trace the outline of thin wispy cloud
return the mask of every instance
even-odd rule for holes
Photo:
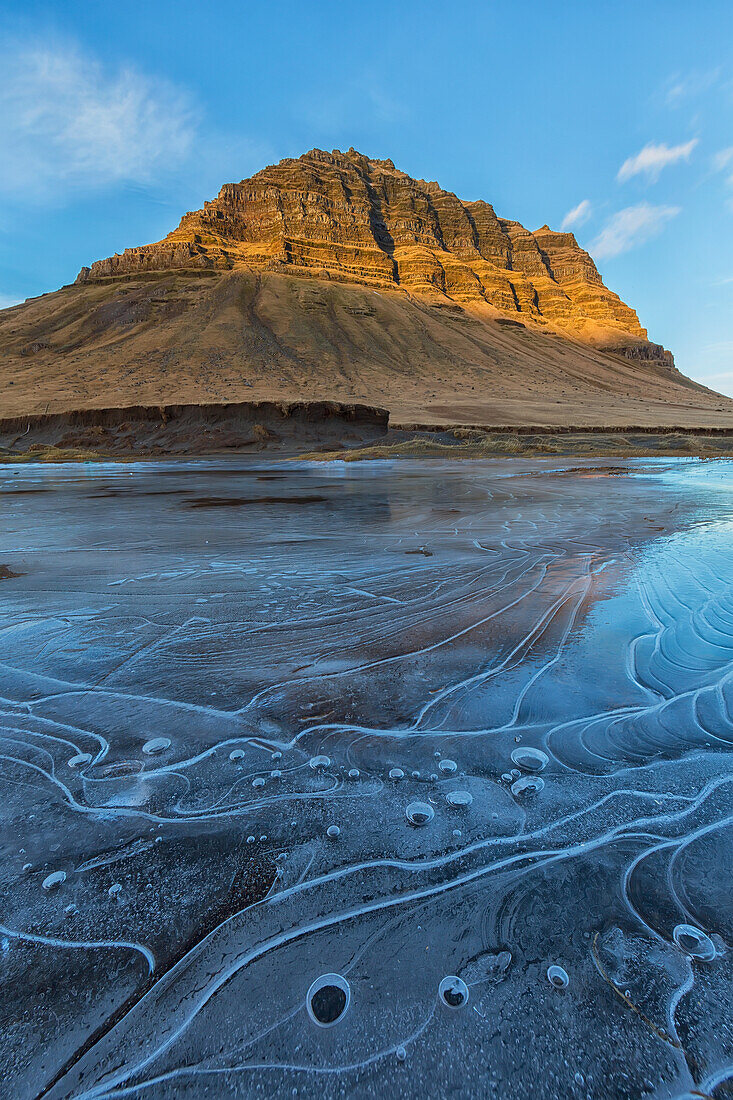
[[[561,230],[569,230],[573,228],[581,226],[587,222],[591,215],[592,208],[589,200],[585,199],[566,213],[561,224]]]
[[[665,97],[667,105],[675,107],[680,105],[691,98],[704,94],[717,84],[721,75],[721,68],[717,67],[712,69],[700,71],[693,71],[686,74],[678,74],[670,79],[666,88]]]
[[[591,245],[589,249],[594,258],[601,259],[611,258],[626,252],[642,244],[659,233],[665,224],[680,213],[680,208],[675,206],[653,205],[645,202],[622,209],[612,216]]]
[[[728,167],[733,165],[733,146],[728,147],[720,150],[713,157],[713,167],[715,171],[723,171]]]
[[[713,171],[717,173],[728,172],[726,181],[728,185],[733,186],[733,145],[720,150],[713,156],[712,161]]]
[[[409,117],[409,111],[402,101],[383,90],[374,74],[361,74],[344,83],[338,96],[333,96],[331,86],[315,91],[298,104],[296,114],[312,128],[325,134],[345,132],[353,133],[354,122],[358,119],[360,125],[389,125],[402,122]],[[370,153],[369,149],[360,151]]]
[[[0,294],[0,310],[9,308],[20,303],[23,299],[18,297],[5,294]]]
[[[148,183],[182,162],[190,154],[195,132],[195,111],[186,94],[164,80],[129,67],[111,71],[71,44],[21,47],[17,44],[6,46],[0,57],[4,76],[0,88],[0,192],[17,198],[30,199],[124,182]]]
[[[692,152],[698,143],[698,139],[691,139],[690,141],[671,147],[663,143],[656,144],[652,142],[647,144],[640,152],[629,158],[623,163],[617,174],[617,178],[621,183],[639,175],[644,175],[652,182],[657,180],[662,170],[668,166],[690,158]]]

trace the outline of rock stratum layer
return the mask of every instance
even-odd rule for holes
[[[590,255],[579,247],[572,233],[553,232],[547,225],[531,233],[518,222],[499,218],[487,201],[465,202],[433,182],[412,179],[388,160],[371,160],[352,149],[345,153],[314,150],[298,159],[286,159],[241,182],[223,186],[217,198],[183,217],[178,228],[162,241],[95,262],[80,272],[79,281],[152,271],[198,268],[226,271],[242,266],[339,279],[385,289],[398,287],[411,294],[463,303],[486,303],[502,313],[562,329],[589,342],[640,357],[672,363],[671,353],[649,342],[634,310],[606,288]]]
[[[688,380],[676,370],[670,353],[649,340],[634,311],[605,286],[591,258],[570,235],[543,228],[534,232],[497,216],[488,202],[464,202],[434,183],[412,179],[388,161],[371,160],[356,152],[313,151],[298,159],[282,161],[237,184],[225,185],[215,200],[183,218],[178,228],[159,243],[131,249],[82,269],[75,284],[0,313],[0,417],[92,407],[255,401],[334,401],[387,407],[394,422],[618,426],[622,425],[733,427],[733,402]]]

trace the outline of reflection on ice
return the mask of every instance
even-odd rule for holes
[[[71,467],[5,467],[0,474],[0,558],[19,572],[0,591],[0,761],[3,909],[0,919],[0,1064],[9,1095],[20,1098],[182,1097],[434,1095],[540,1097],[722,1096],[733,1073],[733,894],[733,724],[733,466],[726,462],[665,461],[593,462],[380,463],[339,466],[212,460]]]

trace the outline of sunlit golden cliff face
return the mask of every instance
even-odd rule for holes
[[[180,226],[159,243],[130,249],[81,270],[80,281],[152,271],[199,268],[229,271],[243,266],[341,280],[464,305],[483,304],[531,324],[559,329],[595,346],[613,349],[633,358],[672,360],[658,345],[650,344],[634,310],[605,286],[592,259],[570,233],[554,232],[547,225],[532,233],[516,222],[499,218],[489,202],[466,202],[432,182],[412,179],[388,160],[372,160],[351,149],[346,153],[314,150],[297,159],[286,159],[240,183],[224,185],[216,199],[182,218]]]

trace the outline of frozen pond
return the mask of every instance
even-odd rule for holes
[[[572,1098],[729,1096],[733,1071],[733,463],[674,460],[611,462],[548,460],[311,465],[255,460],[0,468],[0,563],[23,575],[0,580],[0,818],[2,858],[0,1071],[12,1100],[121,1097],[145,1100],[286,1096]]]

